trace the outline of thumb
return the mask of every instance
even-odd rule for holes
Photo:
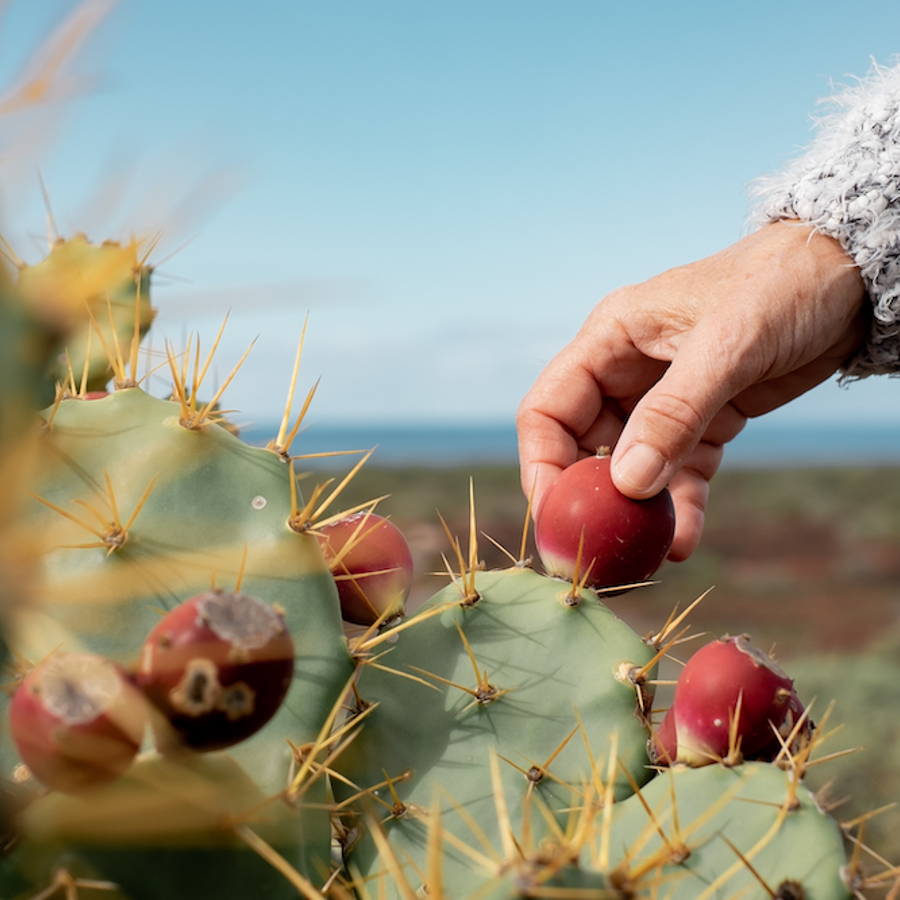
[[[745,386],[723,376],[721,358],[710,359],[708,351],[686,342],[662,377],[640,400],[630,415],[612,454],[611,470],[614,483],[625,495],[640,499],[655,495],[672,480],[701,439],[705,438],[715,443],[724,443],[734,437],[743,427],[746,418],[727,403]]]

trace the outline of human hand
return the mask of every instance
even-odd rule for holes
[[[836,241],[798,223],[770,223],[715,255],[610,294],[595,307],[573,341],[547,365],[520,405],[517,418],[522,487],[527,495],[534,489],[534,510],[562,469],[604,445],[612,446],[612,478],[622,492],[637,499],[653,496],[668,484],[676,507],[676,532],[669,559],[686,560],[700,542],[710,480],[719,466],[725,444],[739,433],[748,419],[775,409],[830,377],[862,344],[866,331],[865,289],[860,274]]]

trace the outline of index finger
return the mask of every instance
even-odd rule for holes
[[[563,469],[575,462],[580,454],[578,436],[584,435],[600,417],[602,406],[602,393],[594,375],[564,350],[551,361],[522,400],[517,413],[517,424],[521,482],[524,494],[534,497],[533,511],[537,510],[544,495]]]

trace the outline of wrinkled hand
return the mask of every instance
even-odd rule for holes
[[[573,341],[548,364],[520,405],[517,420],[523,491],[534,492],[535,510],[560,470],[603,445],[614,446],[612,465],[614,482],[622,492],[637,499],[652,496],[668,484],[676,506],[676,536],[668,558],[681,561],[691,554],[700,540],[710,481],[720,463],[724,444],[738,434],[748,419],[773,410],[829,378],[864,341],[868,314],[862,277],[836,241],[797,223],[771,223],[712,257],[664,273],[644,283],[614,291],[596,306]]]

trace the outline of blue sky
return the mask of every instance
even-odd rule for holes
[[[517,403],[548,359],[571,338],[593,304],[613,288],[713,252],[739,237],[745,223],[747,182],[777,168],[810,139],[810,115],[830,85],[900,54],[900,4],[873,0],[858,15],[836,2],[679,3],[533,2],[369,2],[285,0],[256,4],[122,0],[106,17],[73,67],[88,79],[81,95],[16,120],[6,134],[0,166],[3,229],[22,256],[36,261],[45,229],[36,171],[45,179],[60,232],[86,231],[95,240],[164,229],[156,260],[191,242],[160,266],[154,289],[159,331],[178,344],[196,330],[208,345],[229,306],[232,310],[217,374],[222,379],[253,337],[258,342],[225,400],[246,421],[264,421],[280,412],[305,314],[311,316],[299,387],[323,379],[309,420],[327,422],[511,422]],[[9,86],[30,52],[77,4],[61,0],[7,0],[0,26],[0,78]],[[881,417],[888,402],[896,421],[900,386],[884,378],[843,391],[829,384],[783,414],[809,420]]]

